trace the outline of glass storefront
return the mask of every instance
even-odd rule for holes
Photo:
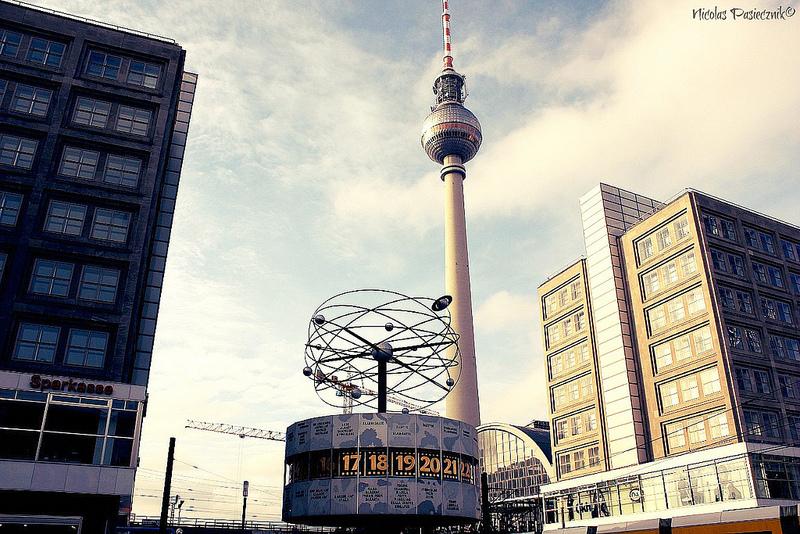
[[[98,398],[29,391],[0,389],[0,459],[104,465],[130,467],[132,463],[133,440],[139,416],[140,402]]]
[[[733,457],[601,482],[544,495],[545,520],[547,524],[577,521],[601,517],[628,516],[644,512],[655,512],[671,509],[718,502],[754,498],[747,457],[742,455]],[[791,488],[790,480],[793,475],[787,468],[783,471],[781,487],[778,491],[783,491],[784,486]],[[770,478],[766,472],[777,473],[778,469],[774,465],[765,469],[765,480]],[[778,477],[772,476],[773,484],[777,486]],[[770,489],[767,483],[763,488]]]
[[[757,497],[762,498],[800,500],[800,458],[759,454],[754,454],[753,459],[753,468]]]

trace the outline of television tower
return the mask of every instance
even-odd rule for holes
[[[454,330],[460,335],[459,344],[461,355],[460,379],[446,399],[446,415],[477,427],[480,423],[480,417],[474,342],[474,333],[464,203],[463,182],[466,177],[465,163],[475,156],[481,144],[482,138],[480,122],[463,104],[467,95],[464,76],[454,70],[451,49],[448,0],[442,0],[443,60],[443,69],[432,85],[437,102],[424,122],[421,143],[430,159],[441,165],[440,176],[445,185],[445,280],[447,293],[453,297],[451,312]]]

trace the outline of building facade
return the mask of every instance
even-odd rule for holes
[[[549,395],[549,407],[553,464],[560,480],[608,469],[605,434],[600,427],[605,425],[601,400],[597,356],[593,331],[589,326],[592,322],[591,308],[588,296],[586,260],[582,259],[552,277],[539,288],[546,367]]]
[[[597,431],[610,450],[613,430],[605,396],[616,387],[630,391],[631,409],[622,422],[642,423],[642,438],[623,451],[636,451],[640,460],[577,473],[557,470],[558,481],[543,487],[547,527],[593,525],[638,519],[668,518],[694,514],[793,503],[800,499],[800,411],[800,377],[796,365],[800,358],[800,317],[800,228],[690,189],[664,204],[653,201],[649,211],[640,209],[640,196],[603,184],[581,201],[600,195],[605,224],[620,222],[615,236],[607,232],[614,283],[592,285],[591,279],[598,271],[587,268],[590,309],[586,336],[596,338],[595,377],[599,382],[597,402],[607,411]],[[602,346],[602,329],[617,334],[616,322],[601,322],[596,311],[602,287],[614,289],[622,335],[622,345],[634,358],[605,375],[602,362],[610,354],[622,354],[617,344]],[[563,284],[563,272],[539,287],[547,359],[549,296]],[[624,212],[612,208],[616,199],[628,200],[628,208],[641,211],[627,220]],[[605,253],[605,246],[592,247],[591,228],[585,227],[587,254]],[[562,413],[552,408],[556,385],[550,377],[552,421],[557,422]],[[620,374],[626,378],[627,386],[604,383]],[[553,434],[556,465],[559,461],[558,428]]]
[[[0,348],[0,511],[6,523],[19,516],[36,525],[35,516],[78,517],[84,532],[105,532],[130,512],[135,471],[161,288],[197,75],[184,72],[184,50],[171,40],[78,19],[66,15],[0,2]]]

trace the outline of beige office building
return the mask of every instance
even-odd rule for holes
[[[800,322],[800,228],[690,189],[664,204],[602,183],[581,200],[587,256],[549,279],[539,287],[556,481],[543,487],[546,528],[598,525],[793,503],[800,500]]]

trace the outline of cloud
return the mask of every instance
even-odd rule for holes
[[[521,105],[505,102],[500,92],[467,101],[479,117],[491,116],[490,107],[512,106],[518,117],[511,128],[485,121],[483,150],[468,167],[467,194],[472,214],[482,218],[515,216],[571,202],[602,179],[664,199],[688,185],[737,200],[751,199],[754,191],[767,188],[771,196],[779,196],[785,185],[782,179],[797,165],[800,140],[795,89],[800,81],[800,58],[787,52],[797,42],[794,21],[769,23],[732,22],[715,24],[692,19],[690,2],[612,3],[586,30],[550,47],[545,30],[530,36],[511,35],[498,43],[495,36],[482,35],[469,41],[470,49],[481,49],[463,68],[473,81],[503,88],[534,87],[539,98]],[[366,203],[388,195],[403,209],[430,212],[437,206],[437,197],[407,194],[428,178],[421,178],[412,186],[374,181],[360,186],[358,194]],[[767,174],[769,181],[751,179]]]
[[[178,436],[177,490],[193,499],[183,516],[237,517],[240,479],[248,477],[264,500],[252,503],[254,516],[278,517],[282,468],[281,445],[183,429],[187,417],[282,430],[290,421],[328,413],[299,372],[308,316],[324,299],[344,289],[368,286],[395,288],[417,294],[441,294],[443,191],[436,167],[419,147],[419,130],[431,102],[430,85],[438,70],[438,8],[427,0],[376,11],[370,2],[293,4],[268,0],[236,4],[210,1],[158,3],[76,0],[67,9],[77,14],[175,37],[187,51],[187,68],[200,74],[162,300],[134,506],[137,514],[157,514],[167,438]],[[484,146],[468,167],[466,195],[483,419],[522,423],[546,416],[547,401],[535,295],[535,285],[582,251],[577,198],[602,179],[660,199],[691,185],[780,217],[796,218],[796,173],[800,151],[796,94],[800,79],[796,22],[695,22],[688,2],[613,2],[580,8],[557,3],[545,10],[529,4],[466,2],[456,21],[456,65],[469,76],[470,107],[484,124]],[[44,5],[65,10],[59,1],[43,0]]]

